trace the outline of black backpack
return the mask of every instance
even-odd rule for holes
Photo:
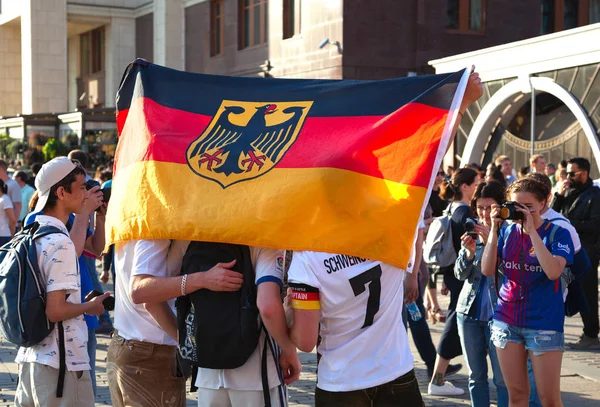
[[[255,282],[255,273],[248,246],[222,243],[200,242],[191,242],[183,259],[181,275],[199,272],[206,272],[219,263],[228,263],[235,259],[236,263],[232,270],[242,273],[244,280],[241,290],[233,292],[217,292],[203,289],[179,298],[176,302],[180,359],[192,368],[192,391],[196,391],[195,382],[198,368],[221,369],[234,369],[244,365],[256,349],[259,343],[261,329],[266,335],[261,360],[261,375],[265,406],[271,406],[267,369],[267,348],[276,360],[277,352],[273,347],[268,333],[260,320],[257,304],[257,290]]]
[[[18,346],[29,347],[36,345],[48,336],[54,329],[54,323],[48,320],[45,310],[46,304],[46,283],[45,278],[39,269],[37,256],[34,241],[49,234],[63,233],[60,229],[50,226],[39,227],[39,223],[35,222],[15,234],[11,241],[0,247],[0,330],[3,336],[10,342]]]
[[[10,342],[18,346],[30,347],[38,344],[53,331],[55,324],[46,317],[46,284],[45,277],[39,269],[35,244],[35,240],[51,234],[59,233],[64,234],[59,228],[51,226],[40,226],[38,222],[34,222],[15,234],[11,241],[3,245],[0,249],[0,332]],[[59,378],[57,386],[57,397],[62,398],[65,372],[66,371],[64,333],[62,322],[58,322],[59,346]]]
[[[254,269],[251,261],[249,247],[233,244],[202,242],[191,242],[183,259],[181,275],[208,271],[218,263],[226,263],[237,260],[233,270],[243,274],[244,280],[241,290],[233,292],[220,292],[203,289],[179,298],[176,302],[178,321],[180,355],[196,367],[215,369],[234,369],[245,364],[258,345],[261,328],[256,300],[257,293]]]

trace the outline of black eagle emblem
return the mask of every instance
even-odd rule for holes
[[[267,159],[274,163],[278,162],[289,147],[290,139],[297,134],[301,120],[307,106],[293,106],[284,108],[281,112],[291,116],[281,123],[273,125],[267,125],[267,116],[274,114],[279,111],[276,104],[266,104],[257,106],[226,106],[212,127],[208,132],[203,133],[200,139],[191,144],[188,153],[188,161],[192,163],[195,159],[199,168],[217,174],[225,175],[249,173],[258,170],[262,170]],[[235,125],[230,119],[230,115],[239,115],[245,113],[250,109],[256,109],[245,126]]]

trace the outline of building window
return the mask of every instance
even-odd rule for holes
[[[291,38],[295,35],[298,35],[300,32],[300,4],[301,0],[284,0],[283,5],[283,39]]]
[[[597,22],[600,18],[600,1],[596,0],[542,0],[541,5],[541,34],[547,34],[577,27]]]
[[[223,0],[211,0],[211,11],[210,9],[211,15],[210,25],[211,35],[211,44],[210,55],[215,56],[220,55],[223,51],[223,32],[224,28],[223,19]]]
[[[268,33],[268,4],[267,0],[239,0],[239,49],[250,47],[267,43]]]
[[[100,28],[90,31],[81,35],[81,48],[80,52],[81,70],[81,75],[93,74],[104,70],[104,27],[100,27]]]
[[[600,22],[600,0],[589,0],[589,15],[588,24],[592,24]]]
[[[454,30],[462,32],[475,32],[480,33],[485,31],[485,0],[447,0],[447,21],[446,28],[450,30]]]

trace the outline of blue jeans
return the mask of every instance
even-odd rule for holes
[[[88,340],[87,349],[90,361],[90,372],[92,383],[94,395],[96,395],[96,378],[95,374],[96,360],[97,338],[96,339],[95,329],[88,329]]]
[[[498,398],[498,407],[508,407],[508,392],[504,382],[497,356],[496,351],[494,346],[490,346],[490,330],[489,323],[485,321],[480,321],[461,313],[457,313],[458,330],[465,360],[469,369],[469,391],[473,407],[486,407],[490,405],[490,398],[488,380],[488,371],[487,356],[489,351],[492,368],[494,385],[496,386]]]

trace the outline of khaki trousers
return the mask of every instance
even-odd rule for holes
[[[16,391],[15,406],[22,407],[93,407],[95,403],[90,373],[89,371],[66,371],[62,398],[56,398],[56,393],[58,378],[58,370],[46,365],[35,363],[25,363],[19,366],[19,383]]]
[[[160,345],[132,340],[127,340],[117,335],[114,335],[109,346],[107,360],[107,372],[112,402],[114,407],[185,407],[186,402],[185,391],[186,380],[178,364],[177,357],[177,348],[173,346]]]

